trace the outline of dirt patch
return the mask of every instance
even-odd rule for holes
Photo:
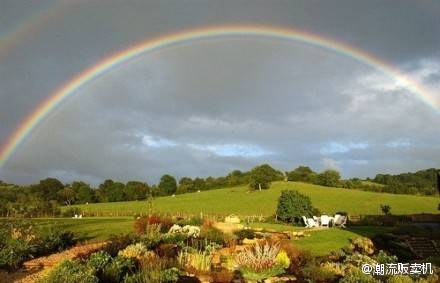
[[[243,229],[244,227],[244,225],[242,224],[234,223],[218,222],[214,224],[214,227],[220,230],[225,233],[230,234],[232,234],[234,231]]]

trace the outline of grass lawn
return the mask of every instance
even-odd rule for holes
[[[361,236],[372,236],[377,233],[384,232],[391,230],[393,228],[385,227],[380,227],[361,226],[357,227],[349,227],[349,229],[332,228],[320,230],[309,232],[310,236],[299,239],[293,242],[296,246],[302,249],[310,251],[313,255],[320,256],[325,255],[329,253],[340,249],[345,246],[349,243],[349,239]]]
[[[274,182],[269,190],[254,192],[250,193],[245,186],[178,195],[174,197],[164,197],[156,198],[153,203],[154,210],[160,212],[197,214],[201,213],[208,214],[218,214],[227,215],[232,213],[239,215],[262,215],[269,216],[275,213],[278,198],[282,190],[289,189],[294,189],[310,197],[314,206],[318,208],[324,213],[332,214],[338,211],[345,211],[351,214],[381,214],[380,204],[387,204],[391,206],[391,213],[396,214],[429,213],[437,213],[438,198],[434,197],[390,194],[326,187],[303,183],[289,182]],[[144,201],[134,201],[130,202],[120,202],[77,205],[86,213],[94,213],[102,216],[121,215],[131,215],[135,213],[146,212],[148,204]]]
[[[54,224],[64,229],[69,230],[80,236],[82,238],[88,240],[104,240],[113,234],[123,234],[133,232],[133,227],[134,219],[126,217],[114,217],[110,218],[102,217],[96,218],[73,219],[69,218],[44,218],[34,219],[30,220],[42,225]]]

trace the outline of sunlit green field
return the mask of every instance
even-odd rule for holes
[[[434,197],[379,193],[318,186],[310,184],[290,182],[274,182],[270,189],[265,191],[249,192],[246,186],[179,195],[157,198],[153,201],[153,209],[157,212],[199,214],[219,214],[226,215],[230,214],[245,215],[263,215],[267,216],[275,214],[277,200],[282,190],[293,189],[310,197],[314,206],[319,208],[321,212],[330,214],[340,211],[345,211],[351,214],[381,214],[380,204],[390,204],[392,214],[437,213],[438,198]],[[133,201],[131,202],[121,202],[78,205],[85,213],[92,213],[105,216],[128,215],[147,211],[147,201]]]

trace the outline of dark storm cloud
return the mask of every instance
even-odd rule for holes
[[[235,168],[246,170],[261,162],[269,162],[282,169],[288,169],[304,163],[318,169],[337,166],[347,176],[366,176],[381,171],[411,170],[439,165],[440,157],[431,153],[439,143],[435,126],[439,121],[438,114],[382,73],[353,60],[320,48],[293,42],[289,43],[253,37],[241,40],[226,38],[178,46],[142,56],[89,84],[67,100],[39,126],[0,172],[0,178],[18,182],[30,182],[49,175],[57,176],[67,181],[82,179],[95,183],[105,178],[157,180],[160,175],[168,172],[178,176],[221,175]],[[249,23],[296,27],[351,44],[393,63],[438,92],[439,87],[440,37],[438,33],[440,4],[433,1],[369,1],[82,1],[71,5],[63,17],[54,21],[20,43],[4,57],[0,57],[0,142],[6,139],[24,116],[51,92],[77,73],[112,53],[144,39],[189,28],[216,24]],[[16,25],[11,14],[16,14],[17,22],[37,9],[25,1],[13,1],[0,3],[0,13],[7,13],[0,30]]]

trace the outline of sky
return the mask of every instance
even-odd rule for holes
[[[373,177],[378,173],[398,173],[440,166],[440,110],[430,107],[415,94],[378,69],[336,52],[305,43],[255,36],[232,37],[222,36],[178,45],[144,53],[117,67],[82,87],[53,110],[26,138],[0,170],[0,180],[12,183],[28,184],[50,176],[66,182],[82,180],[95,185],[108,178],[124,181],[139,180],[154,183],[165,173],[177,176],[222,176],[235,169],[247,170],[263,162],[285,171],[305,164],[317,171],[336,168],[345,177]],[[0,4],[0,145],[4,145],[22,121],[43,101],[78,74],[110,55],[146,40],[186,30],[209,26],[249,24],[299,29],[353,46],[385,61],[428,89],[436,100],[440,98],[440,2],[423,0],[332,1],[192,0],[124,0],[43,0],[39,1],[3,0]]]

